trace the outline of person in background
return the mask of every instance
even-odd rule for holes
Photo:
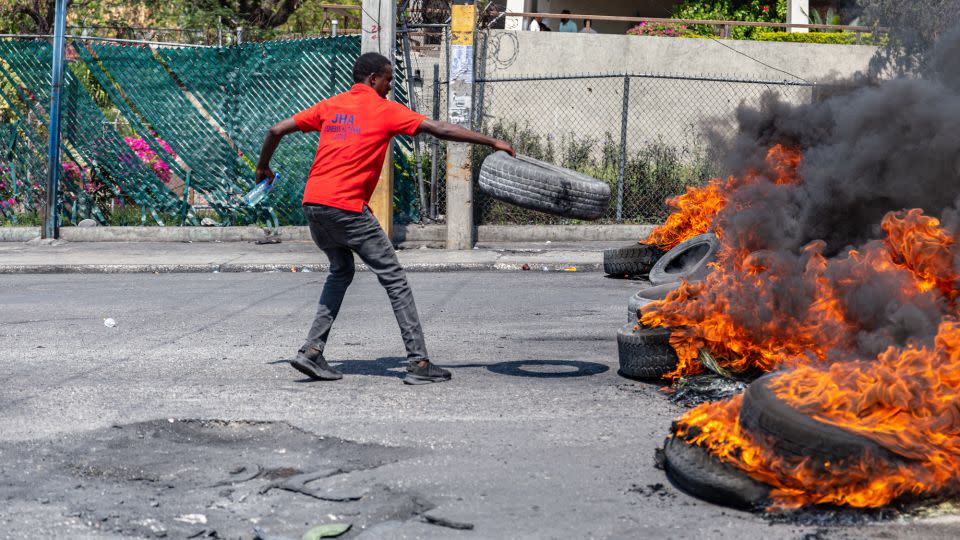
[[[580,31],[580,33],[585,33],[596,34],[597,32],[592,27],[592,21],[589,19],[585,19],[583,28]]]
[[[539,16],[530,21],[528,29],[531,31],[551,31],[551,28],[547,24],[543,22],[543,17]]]
[[[576,23],[566,18],[562,18],[559,27],[559,32],[569,32],[574,33],[578,32],[578,29]],[[571,12],[565,8],[561,13],[564,14],[570,14]]]

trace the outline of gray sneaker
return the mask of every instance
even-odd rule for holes
[[[407,368],[407,373],[403,380],[404,384],[417,385],[449,381],[452,377],[451,372],[445,369],[439,367],[428,361],[425,367],[420,367],[418,362],[411,363]]]
[[[299,351],[296,358],[290,362],[291,366],[303,374],[315,380],[337,380],[342,379],[343,375],[328,364],[321,353],[315,349],[308,351]]]

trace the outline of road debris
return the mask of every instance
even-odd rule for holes
[[[208,521],[206,515],[202,514],[184,514],[173,519],[177,521],[193,525],[202,524],[207,524]]]
[[[475,526],[471,523],[456,521],[429,513],[427,514],[422,514],[421,516],[424,522],[434,525],[445,527],[458,530],[473,530]]]
[[[103,320],[104,326],[105,326],[109,328],[113,328],[117,326],[117,325],[116,321],[112,318],[107,318]]]
[[[337,537],[347,532],[352,527],[352,523],[332,523],[316,526],[310,529],[302,536],[302,540],[317,540],[323,538],[332,538]]]

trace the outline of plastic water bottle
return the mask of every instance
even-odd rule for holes
[[[255,207],[269,194],[273,187],[273,183],[279,180],[280,176],[277,173],[272,181],[264,180],[259,183],[251,190],[242,197],[242,201],[249,207]]]

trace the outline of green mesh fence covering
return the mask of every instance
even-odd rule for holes
[[[175,211],[181,207],[178,198],[109,124],[101,109],[77,78],[72,68],[65,71],[65,86],[63,94],[63,173],[61,177],[64,208],[75,222],[78,210],[102,222],[106,221],[102,208],[112,199],[128,200],[150,212],[159,223],[159,213]],[[22,135],[22,143],[15,142],[11,147],[12,160],[4,165],[11,170],[10,181],[19,171],[21,181],[29,176],[28,185],[39,191],[46,177],[46,148],[48,117],[45,105],[49,102],[50,44],[40,41],[2,41],[0,45],[0,56],[3,60],[4,84],[16,89],[14,100],[5,95],[8,105],[20,118],[18,135]]]
[[[254,185],[254,167],[266,130],[274,123],[351,87],[353,64],[361,49],[358,36],[254,43],[222,48],[168,48],[88,42],[68,42],[68,66],[63,104],[64,170],[62,181],[64,220],[75,222],[87,216],[107,223],[138,210],[140,223],[175,224],[196,223],[204,211],[215,213],[221,224],[302,224],[301,195],[317,142],[317,134],[287,136],[271,164],[282,177],[268,197],[254,208],[244,205],[240,197]],[[46,41],[4,40],[0,42],[0,109],[6,118],[0,136],[0,219],[17,220],[16,215],[38,210],[44,201],[51,45]],[[418,218],[410,138],[401,138],[395,146],[396,178],[395,206],[402,221]],[[394,93],[399,102],[408,102],[399,62]]]

